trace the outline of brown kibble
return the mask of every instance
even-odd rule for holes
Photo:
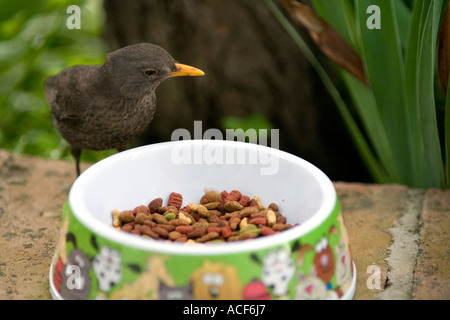
[[[259,213],[259,210],[257,208],[253,207],[246,207],[241,210],[240,210],[238,214],[241,219],[245,217],[248,217],[255,213]]]
[[[285,216],[280,215],[280,216],[277,217],[277,224],[286,224],[287,220]]]
[[[174,206],[178,210],[180,209],[182,204],[183,198],[181,194],[174,192],[172,192],[169,196],[168,206]]]
[[[155,213],[152,215],[154,220],[157,224],[167,224],[169,222],[163,215],[156,213]]]
[[[255,201],[257,204],[259,208],[259,210],[262,210],[267,209],[259,202],[259,198],[258,196],[254,196],[252,200],[256,200]]]
[[[153,221],[149,220],[146,220],[142,223],[145,225],[149,226],[151,228],[156,226],[158,224]]]
[[[181,233],[186,234],[194,230],[194,227],[190,225],[185,225],[187,226],[179,225],[181,226],[176,226],[175,231],[177,231]]]
[[[193,226],[195,228],[201,227],[206,229],[209,225],[209,222],[203,219],[200,219],[200,220],[194,223]]]
[[[143,224],[145,222],[143,221],[149,220],[150,222],[153,218],[150,216],[144,213],[141,212],[139,213],[135,216],[135,220],[134,221],[139,224]]]
[[[168,235],[168,239],[174,241],[181,237],[183,235],[179,232],[177,231],[171,231]]]
[[[121,223],[126,223],[134,221],[134,213],[133,215],[132,211],[126,210],[121,212],[120,211],[119,219],[123,222]]]
[[[252,199],[248,202],[247,206],[250,207],[255,207],[259,208],[258,202],[254,199]]]
[[[174,231],[176,227],[175,225],[171,224],[160,224],[155,226],[166,229],[169,232]]]
[[[133,209],[133,211],[132,211],[135,216],[140,213],[142,213],[148,215],[150,214],[150,210],[147,206],[141,205]]]
[[[293,226],[286,224],[278,223],[276,224],[271,228],[275,231],[282,231],[290,228]]]
[[[166,229],[160,226],[157,226],[152,229],[152,231],[153,231],[159,235],[160,236],[164,238],[167,238],[169,233],[170,232]]]
[[[236,218],[230,218],[229,223],[229,227],[230,225],[231,230],[236,230],[239,225],[241,221],[242,220],[238,217],[234,217]]]
[[[274,211],[275,212],[279,211],[278,210],[278,206],[276,205],[278,204],[273,203],[269,204],[268,208]]]
[[[202,236],[198,239],[198,242],[207,242],[216,239],[220,237],[219,233],[215,232],[209,232]]]
[[[258,237],[258,233],[252,232],[253,231],[248,231],[246,232],[241,233],[237,236],[237,240],[244,240]]]
[[[238,201],[232,200],[225,203],[224,206],[225,211],[230,212],[238,211],[243,209],[243,207]]]
[[[158,211],[159,207],[161,207],[163,202],[163,199],[161,198],[156,198],[149,203],[148,207],[151,213],[159,212]]]
[[[157,233],[152,229],[148,226],[146,225],[142,225],[140,229],[140,231],[141,233],[146,235],[150,237],[155,239],[159,239],[160,238],[158,233]]]
[[[138,224],[135,224],[133,230],[134,231],[142,232],[141,231],[142,225]]]
[[[191,202],[188,204],[190,209],[195,212],[197,212],[200,216],[204,217],[208,217],[210,214],[207,208],[204,206],[200,204],[195,204]]]
[[[171,212],[173,213],[177,213],[178,211],[178,209],[174,206],[163,206],[159,208],[158,209],[158,213],[163,214]]]
[[[209,202],[203,205],[209,210],[213,210],[217,208],[220,204],[222,202],[215,201],[217,202]]]
[[[219,203],[223,201],[221,194],[215,191],[209,191],[205,193],[200,200],[200,203],[203,204],[208,203],[219,202]],[[206,202],[204,201],[205,199],[206,201]]]
[[[199,227],[195,228],[190,232],[187,233],[187,237],[188,239],[197,238],[201,237],[206,234],[206,228],[202,227]]]
[[[133,224],[129,223],[122,225],[121,230],[123,231],[130,232],[132,231],[134,227]]]
[[[258,218],[260,217],[267,218],[267,215],[266,210],[262,210],[264,211],[259,211],[250,215],[250,218]]]
[[[179,219],[174,219],[169,221],[168,223],[171,225],[178,226],[186,226],[190,224],[190,223],[187,219],[183,219],[177,218]]]
[[[175,242],[179,242],[183,243],[187,242],[187,236],[185,234],[181,234],[181,236],[176,239]]]

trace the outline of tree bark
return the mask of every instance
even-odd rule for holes
[[[199,78],[177,78],[166,81],[157,90],[158,105],[154,119],[145,135],[137,143],[145,144],[171,140],[171,133],[178,128],[185,128],[193,134],[194,120],[202,120],[203,130],[211,128],[221,129],[221,119],[226,116],[234,116],[242,118],[255,113],[263,114],[271,122],[272,128],[280,130],[280,149],[290,152],[312,162],[335,180],[368,180],[367,172],[361,163],[333,102],[307,60],[262,0],[157,0],[106,0],[104,4],[106,12],[106,23],[105,36],[112,50],[134,43],[149,42],[157,44],[164,48],[179,62],[197,67],[205,71],[206,76]]]

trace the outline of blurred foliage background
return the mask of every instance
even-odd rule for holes
[[[66,12],[67,7],[75,2],[68,0],[20,0],[14,1],[0,0],[0,147],[15,152],[36,155],[57,159],[68,155],[68,146],[56,130],[52,122],[50,110],[44,98],[43,82],[45,78],[56,73],[69,66],[79,64],[100,64],[104,62],[107,47],[101,36],[104,20],[102,1],[98,0],[77,1],[82,13],[83,28],[75,32],[66,27],[66,19],[70,16]],[[106,152],[97,153],[87,152],[83,159],[87,161],[96,161],[110,153]]]
[[[169,80],[157,88],[158,109],[148,131],[130,147],[170,140],[171,132],[179,127],[192,130],[194,120],[203,120],[203,129],[218,128],[224,131],[228,128],[280,129],[280,149],[297,155],[315,164],[334,180],[372,182],[372,178],[360,158],[345,126],[330,96],[313,68],[264,2],[260,0],[233,1],[227,0],[32,0],[0,0],[0,148],[18,153],[36,155],[54,159],[66,158],[72,160],[68,146],[54,127],[49,108],[45,101],[43,83],[45,78],[75,64],[102,64],[108,52],[132,43],[149,42],[159,44],[181,62],[201,68],[208,76],[201,79]],[[69,5],[78,5],[81,9],[81,30],[71,30],[66,27],[66,20],[71,15],[65,11]],[[108,150],[103,152],[83,151],[81,161],[95,162],[117,151]],[[325,68],[335,68],[317,51],[318,60],[324,61]],[[338,89],[343,88],[341,81],[334,77]],[[298,27],[298,33],[305,33],[304,28]],[[343,90],[344,99],[348,98]]]

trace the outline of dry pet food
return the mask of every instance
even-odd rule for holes
[[[181,194],[174,192],[170,193],[166,207],[162,198],[157,198],[151,201],[148,206],[142,205],[138,206],[132,210],[119,211],[113,209],[113,227],[130,233],[154,239],[178,242],[197,243],[223,242],[245,240],[274,234],[293,227],[278,210],[278,206],[273,202],[266,208],[260,202],[257,196],[251,198],[236,190],[230,192],[224,191],[220,193],[213,191],[206,192],[198,203],[190,202],[183,207],[183,198]]]

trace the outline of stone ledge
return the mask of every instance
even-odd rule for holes
[[[354,183],[334,182],[342,206],[345,224],[348,230],[352,254],[357,270],[357,287],[354,299],[361,300],[384,299],[450,299],[450,252],[448,248],[450,237],[450,190],[415,190],[399,185],[375,185]],[[67,192],[75,177],[73,162],[61,160],[50,160],[34,157],[14,155],[0,149],[0,248],[0,299],[50,299],[48,284],[48,273],[59,227],[61,207],[67,198]],[[83,163],[82,170],[89,166]]]

